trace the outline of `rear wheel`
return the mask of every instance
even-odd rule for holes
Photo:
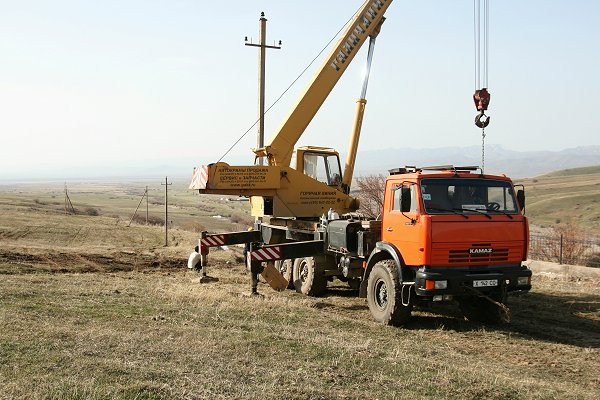
[[[409,301],[407,306],[403,304],[401,296],[401,285],[397,266],[393,260],[382,260],[375,264],[368,278],[367,293],[367,300],[369,308],[373,317],[376,321],[386,325],[398,326],[407,322],[410,318],[412,307],[412,301]],[[413,297],[406,294],[407,299]],[[406,290],[413,290],[411,286]]]
[[[458,300],[460,308],[463,314],[469,321],[493,324],[501,323],[507,319],[506,313],[504,307],[492,302],[487,298],[476,296],[466,296],[468,297],[459,298]],[[502,305],[506,304],[506,296],[497,293],[488,295],[490,298]]]
[[[290,289],[294,287],[293,272],[293,267],[294,259],[286,259],[282,260],[275,261],[275,267],[282,275],[288,282],[287,288]]]
[[[312,296],[318,296],[324,293],[327,285],[327,281],[324,272],[324,262],[319,262],[319,259],[314,257],[305,257],[295,259],[293,265],[293,283],[297,292]]]

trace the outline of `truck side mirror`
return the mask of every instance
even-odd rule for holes
[[[516,194],[517,198],[517,201],[521,210],[524,211],[525,207],[525,193],[523,189],[519,189]]]
[[[411,198],[410,187],[408,186],[402,186],[401,189],[401,205],[400,203],[401,212],[410,212],[411,206]]]

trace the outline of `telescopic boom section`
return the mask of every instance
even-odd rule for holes
[[[364,114],[367,101],[366,96],[372,61],[376,38],[381,28],[381,24],[384,22],[385,18],[382,18],[377,29],[374,31],[370,37],[367,59],[363,79],[363,85],[360,98],[357,100],[357,104],[352,134],[350,138],[349,146],[345,166],[342,182],[342,186],[347,194],[349,192],[353,176],[358,147]]]
[[[270,165],[289,166],[294,147],[301,136],[360,48],[379,27],[384,15],[392,0],[367,0],[361,7],[355,15],[345,31],[309,85],[280,128],[264,148],[254,150],[257,157],[267,157]]]

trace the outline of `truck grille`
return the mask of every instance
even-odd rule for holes
[[[435,266],[456,266],[496,264],[516,263],[522,261],[524,241],[514,240],[516,241],[502,241],[482,243],[458,243],[454,242],[438,243],[433,242],[429,264]]]
[[[503,249],[494,249],[489,253],[476,253],[472,254],[469,249],[459,250],[449,250],[448,257],[449,263],[470,263],[493,262],[508,261],[509,257],[509,251],[508,247]]]

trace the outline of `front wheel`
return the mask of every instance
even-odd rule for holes
[[[368,278],[367,293],[367,300],[369,308],[373,317],[376,321],[385,325],[399,326],[405,323],[410,319],[412,308],[412,301],[408,301],[408,305],[404,305],[401,296],[401,284],[399,278],[398,268],[393,260],[382,260],[375,264]],[[410,299],[410,293],[407,293],[407,298]],[[408,287],[407,290],[412,291],[412,287]]]

